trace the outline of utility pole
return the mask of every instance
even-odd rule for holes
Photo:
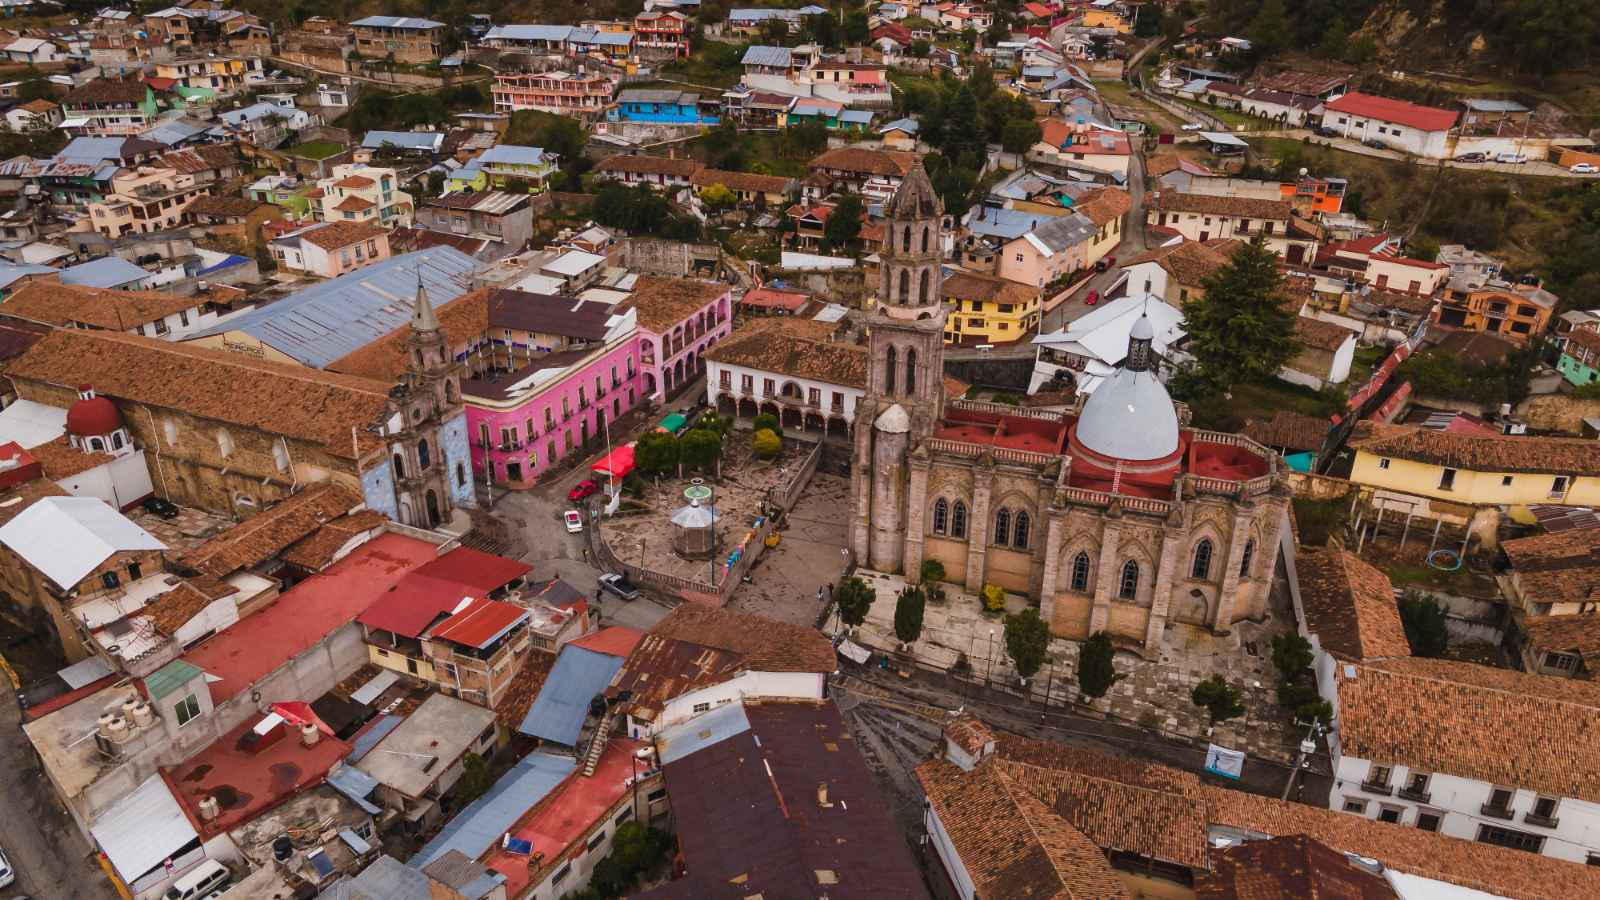
[[[1306,737],[1299,743],[1299,750],[1281,799],[1287,801],[1295,784],[1296,778],[1304,767],[1308,764],[1308,756],[1316,751],[1316,738],[1323,734],[1324,728],[1320,721],[1314,720],[1309,723]],[[1295,724],[1307,724],[1298,722]]]

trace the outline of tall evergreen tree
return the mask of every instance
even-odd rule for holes
[[[1205,388],[1214,389],[1273,377],[1295,351],[1293,332],[1296,313],[1285,306],[1278,260],[1259,233],[1250,243],[1235,250],[1228,264],[1202,281],[1203,295],[1182,305],[1190,352],[1197,362],[1193,374]]]

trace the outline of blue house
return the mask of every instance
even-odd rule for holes
[[[663,89],[625,89],[617,95],[614,106],[607,110],[607,120],[613,122],[702,125],[713,125],[718,122],[717,105],[712,101],[703,108],[699,94]]]

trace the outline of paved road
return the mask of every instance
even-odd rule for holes
[[[1145,229],[1145,174],[1142,154],[1134,154],[1130,165],[1127,183],[1124,188],[1130,195],[1132,205],[1124,220],[1123,240],[1112,252],[1112,256],[1121,261],[1142,254],[1146,250]],[[1076,290],[1072,296],[1043,315],[1039,333],[1046,333],[1062,328],[1086,314],[1092,309],[1087,303],[1088,293],[1093,291],[1104,297],[1122,274],[1114,264],[1105,272],[1097,274]]]
[[[20,711],[8,681],[0,677],[6,696],[0,703],[0,799],[0,843],[18,873],[15,885],[0,890],[0,897],[69,898],[87,900],[113,900],[117,896],[94,858],[94,852],[65,812],[39,766],[33,749],[20,727]]]
[[[1242,138],[1261,137],[1277,137],[1308,141],[1313,144],[1355,154],[1398,161],[1412,160],[1417,166],[1444,167],[1469,171],[1488,171],[1512,175],[1566,178],[1578,180],[1589,180],[1600,178],[1600,174],[1579,174],[1547,161],[1533,160],[1523,164],[1489,163],[1467,163],[1450,160],[1441,161],[1417,158],[1392,150],[1369,147],[1357,141],[1344,138],[1330,138],[1317,135],[1309,129],[1289,129],[1285,130],[1250,131],[1239,133]]]

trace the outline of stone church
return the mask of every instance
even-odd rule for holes
[[[1290,496],[1286,470],[1274,452],[1242,436],[1190,428],[1187,408],[1171,399],[1160,379],[1149,321],[1136,323],[1119,370],[1076,408],[1064,413],[945,399],[942,383],[945,309],[941,301],[941,204],[920,164],[908,175],[887,205],[877,300],[868,318],[871,370],[855,421],[850,544],[859,565],[918,578],[924,560],[938,560],[947,579],[975,591],[990,583],[1034,599],[1054,634],[1079,640],[1104,629],[1123,646],[1155,653],[1168,623],[1181,622],[1225,633],[1239,620],[1264,618]]]

